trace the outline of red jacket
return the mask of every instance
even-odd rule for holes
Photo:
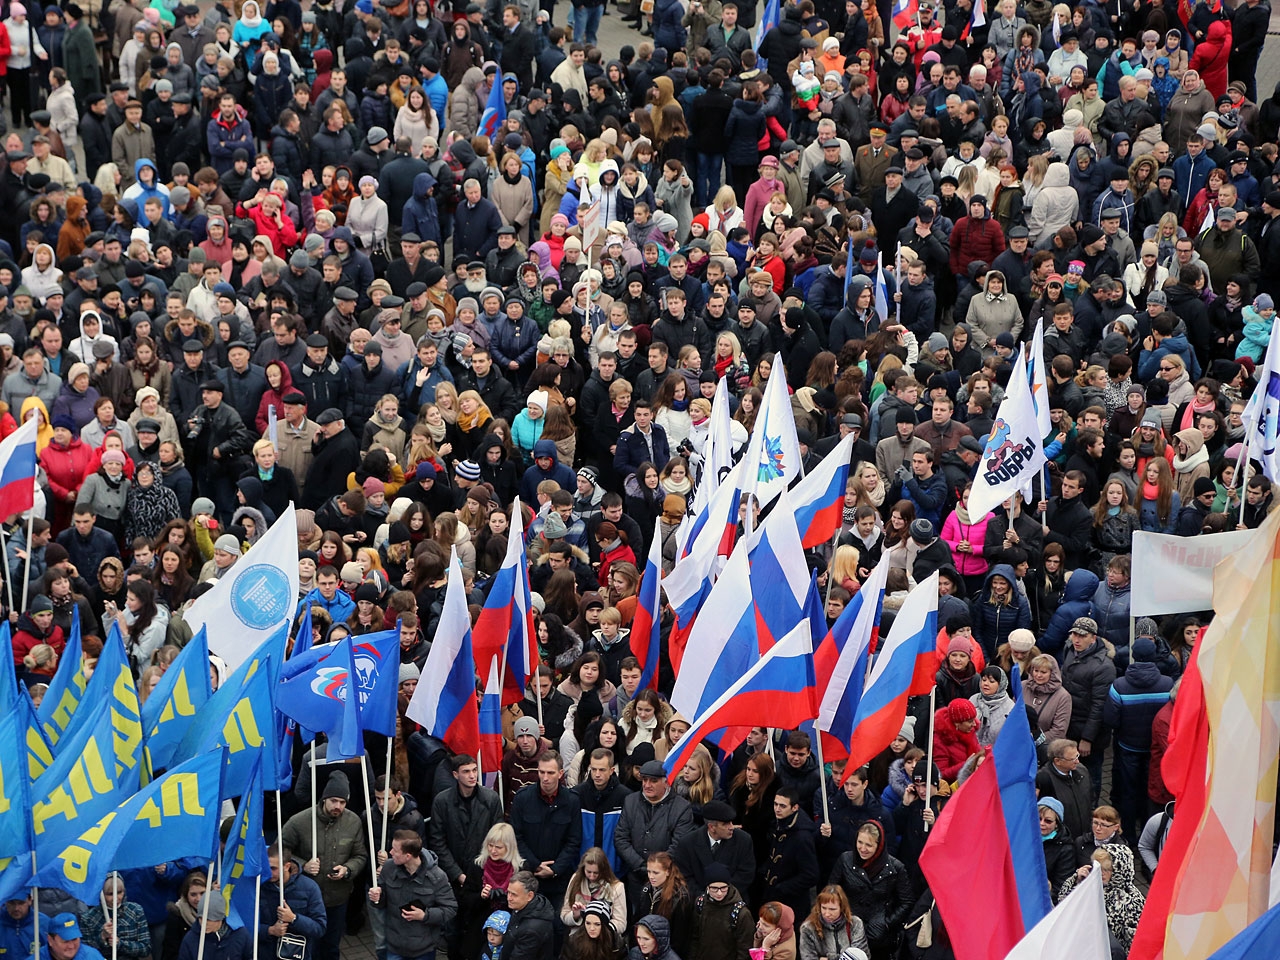
[[[263,395],[255,419],[255,425],[260,434],[265,434],[268,428],[268,407],[274,404],[278,417],[283,418],[284,414],[283,405],[283,396],[294,390],[292,375],[285,363],[278,361],[271,361],[266,364],[264,369],[268,369],[274,366],[279,369],[281,380],[279,389],[269,388]]]
[[[989,215],[985,219],[975,220],[970,216],[960,218],[955,224],[950,237],[950,268],[953,274],[964,276],[972,262],[982,260],[990,266],[999,254],[1006,250],[1006,243],[1002,229],[997,221]]]
[[[1217,20],[1210,24],[1205,39],[1197,44],[1188,67],[1198,71],[1205,86],[1216,100],[1225,94],[1228,81],[1228,62],[1232,45],[1231,28],[1229,22],[1222,20]]]
[[[275,255],[283,259],[288,257],[290,249],[298,243],[298,232],[291,219],[281,211],[279,224],[274,218],[268,216],[260,205],[256,205],[248,211],[248,215],[255,225],[255,233],[267,236],[271,241]]]
[[[934,747],[934,761],[938,768],[943,779],[953,782],[957,777],[961,768],[970,756],[980,751],[976,733],[976,723],[974,730],[968,733],[961,733],[951,721],[948,707],[943,707],[935,712],[933,741]]]
[[[52,647],[60,660],[65,649],[65,639],[61,627],[56,624],[52,625],[48,637],[42,638],[29,631],[35,627],[27,615],[23,615],[19,620],[17,629],[12,636],[12,644],[15,667],[19,672],[25,670],[23,660],[36,645],[47,644]]]
[[[620,543],[619,546],[608,552],[602,552],[600,564],[597,576],[598,582],[608,583],[609,570],[612,563],[625,561],[633,564],[637,563],[635,554],[631,547],[625,543]]]
[[[94,450],[74,435],[68,447],[62,448],[55,442],[50,442],[40,454],[40,460],[44,468],[55,497],[64,503],[70,502],[70,494],[77,493],[90,472],[89,463]]]

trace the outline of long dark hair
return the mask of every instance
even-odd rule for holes
[[[128,630],[129,639],[133,643],[138,643],[143,633],[152,623],[158,612],[155,596],[155,592],[151,582],[142,578],[129,583],[125,592],[132,595],[139,601],[140,607],[133,625]]]
[[[187,557],[184,551],[177,546],[166,542],[157,550],[157,561],[152,574],[152,584],[157,595],[167,600],[171,610],[184,602],[194,582],[186,567]],[[172,578],[172,584],[164,583],[163,557],[170,553],[179,557],[180,563]]]

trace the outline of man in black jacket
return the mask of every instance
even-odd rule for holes
[[[790,907],[798,915],[806,915],[810,907],[810,891],[819,881],[818,861],[816,850],[816,829],[811,819],[802,810],[799,796],[794,787],[784,787],[776,793],[773,803],[775,821],[770,831],[768,859],[760,868],[763,899],[776,900]]]
[[[1069,471],[1064,475],[1061,486],[1060,496],[1038,503],[1037,510],[1046,515],[1044,543],[1058,543],[1064,548],[1067,570],[1075,570],[1084,562],[1090,541],[1093,522],[1092,514],[1080,499],[1084,486],[1084,476],[1077,471]]]
[[[561,757],[553,750],[546,750],[539,758],[537,766],[538,782],[521,788],[512,801],[510,819],[515,831],[520,854],[533,869],[548,899],[556,903],[561,902],[569,880],[579,862],[582,836],[581,808],[577,796],[562,784],[563,771]],[[514,914],[521,909],[509,888],[509,903]]]
[[[342,411],[331,407],[322,411],[316,418],[320,431],[312,443],[314,458],[307,472],[303,507],[316,510],[331,498],[346,491],[346,477],[359,466],[359,441],[346,427]]]
[[[532,85],[533,76],[532,66],[537,50],[537,40],[530,28],[522,24],[520,10],[515,4],[509,4],[503,9],[502,20],[504,29],[500,37],[502,48],[500,63],[503,75],[513,74],[518,78],[521,89],[528,90]]]
[[[741,890],[748,889],[755,876],[755,861],[753,841],[747,832],[733,825],[736,814],[733,807],[723,801],[713,800],[703,806],[702,812],[705,828],[689,834],[676,844],[672,851],[673,858],[692,887],[703,888],[707,885],[706,869],[713,864],[721,865],[729,870],[731,882]]]
[[[86,169],[95,171],[103,164],[111,161],[113,128],[107,114],[108,99],[101,93],[93,93],[86,100],[88,109],[83,114],[78,127],[78,133],[85,152]]]
[[[633,792],[619,782],[614,755],[610,748],[598,747],[590,753],[587,773],[572,790],[579,800],[583,814],[584,845],[598,847],[609,853],[611,862],[617,862],[614,847],[614,834],[624,801]]]
[[[538,891],[543,885],[533,872],[521,870],[514,875],[509,884],[506,903],[512,915],[501,947],[500,960],[552,960],[554,953],[554,924],[556,911],[552,905],[553,893],[543,894]]]
[[[241,475],[240,459],[248,454],[254,440],[240,416],[232,407],[223,403],[224,384],[216,378],[201,383],[201,405],[188,413],[185,423],[186,433],[185,449],[195,470],[193,475],[199,478],[200,494],[211,498],[217,507],[219,521],[228,524],[237,506],[235,480]]]

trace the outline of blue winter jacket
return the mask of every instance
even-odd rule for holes
[[[994,662],[997,649],[1008,640],[1009,633],[1016,629],[1030,629],[1032,625],[1031,612],[1026,596],[1018,589],[1016,572],[1009,564],[997,564],[986,574],[982,589],[970,602],[970,616],[974,636],[981,645],[988,662]],[[991,581],[996,575],[1003,578],[1010,584],[1012,601],[1006,604],[992,603]]]
[[[1064,591],[1062,600],[1037,644],[1042,652],[1055,656],[1061,662],[1071,627],[1077,618],[1090,616],[1093,596],[1096,592],[1099,582],[1097,575],[1083,568],[1078,568],[1073,574]]]

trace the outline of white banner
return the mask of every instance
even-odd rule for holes
[[[997,508],[1017,491],[1026,489],[1039,474],[1046,461],[1024,354],[1020,349],[1014,356],[1006,394],[1000,406],[984,449],[968,502],[968,509],[972,517],[980,517]]]
[[[1131,616],[1136,617],[1213,610],[1213,570],[1221,560],[1244,547],[1254,530],[1217,533],[1185,537],[1135,531],[1132,545]]]
[[[286,620],[292,620],[298,603],[299,580],[297,536],[294,505],[290,504],[286,510],[249,551],[240,557],[216,585],[193,603],[184,618],[194,633],[203,625],[207,627],[210,651],[223,659],[231,672]]]

